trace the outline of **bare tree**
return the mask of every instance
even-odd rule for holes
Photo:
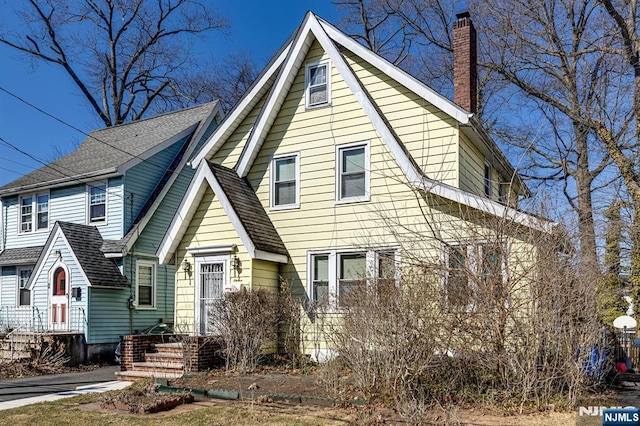
[[[229,112],[249,88],[256,78],[259,72],[258,67],[247,52],[243,53],[232,53],[221,61],[205,67],[196,74],[185,80],[182,88],[182,92],[185,103],[201,103],[216,99],[222,103],[223,111]]]
[[[28,0],[17,11],[24,25],[13,31],[0,28],[0,42],[38,63],[48,63],[63,68],[104,124],[110,126],[141,118],[148,110],[165,111],[178,104],[182,95],[181,88],[188,77],[195,62],[190,49],[191,43],[197,36],[226,26],[226,22],[206,3],[195,0],[135,0],[131,1],[109,0]]]
[[[539,2],[534,8],[527,2],[516,0],[482,2],[476,6],[484,29],[486,46],[483,66],[501,76],[517,89],[515,97],[524,96],[523,103],[527,111],[539,111],[534,117],[544,119],[534,126],[531,122],[522,123],[540,133],[540,123],[546,122],[546,129],[532,141],[531,132],[518,132],[523,126],[502,128],[502,136],[526,152],[531,162],[531,178],[542,182],[557,181],[562,183],[565,196],[577,215],[582,262],[588,270],[598,269],[592,195],[599,185],[608,183],[597,180],[611,161],[598,142],[595,129],[586,122],[597,111],[607,106],[607,99],[601,96],[607,89],[607,75],[614,65],[612,56],[604,49],[593,47],[597,44],[606,45],[611,41],[598,29],[598,3],[593,0],[578,1],[554,0]]]
[[[609,18],[603,31],[612,35],[614,39],[612,46],[607,46],[616,56],[621,67],[615,70],[609,78],[610,90],[601,95],[614,99],[614,103],[608,108],[599,111],[599,115],[588,123],[596,131],[606,147],[608,154],[617,166],[631,199],[633,216],[630,231],[631,246],[630,263],[630,275],[631,295],[634,301],[640,300],[640,171],[637,160],[639,153],[638,139],[640,135],[640,32],[637,21],[640,8],[637,1],[624,1],[598,0],[605,10]]]

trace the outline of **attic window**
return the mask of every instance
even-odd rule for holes
[[[321,62],[311,63],[306,65],[305,80],[305,86],[306,108],[313,108],[328,105],[331,103],[330,89],[330,62],[326,60]]]

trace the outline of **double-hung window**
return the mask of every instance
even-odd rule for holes
[[[498,307],[498,303],[506,302],[505,298],[504,285],[506,277],[506,267],[504,251],[504,244],[495,242],[477,242],[473,243],[446,245],[444,252],[445,274],[444,272],[446,305],[450,311],[461,311],[471,312],[476,311],[479,305],[488,303]]]
[[[17,268],[18,288],[18,306],[28,306],[31,304],[30,299],[30,291],[27,286],[30,276],[32,272],[32,267],[25,268]]]
[[[309,254],[309,283],[310,300],[315,304],[321,307],[344,307],[358,301],[358,298],[365,295],[366,285],[375,286],[382,283],[395,282],[396,270],[396,252],[392,250],[332,250],[324,252],[314,252]]]
[[[356,202],[369,200],[370,186],[370,174],[369,141],[337,146],[336,157],[336,163],[337,167],[336,174],[336,200],[339,202]]]
[[[31,194],[20,198],[20,216],[19,220],[20,226],[19,231],[22,233],[30,232],[40,230],[47,230],[49,222],[49,194]]]
[[[106,221],[106,206],[107,198],[106,193],[107,187],[106,183],[97,183],[89,186],[89,223],[97,223]]]
[[[136,306],[139,308],[155,308],[156,277],[156,266],[154,262],[138,260],[137,264],[136,277]]]
[[[300,177],[299,154],[285,154],[272,157],[270,168],[270,192],[271,208],[292,208],[299,207],[300,187]]]
[[[366,272],[366,253],[363,252],[359,253],[350,253],[338,254],[338,276],[339,276],[337,293],[339,306],[345,306],[357,302],[358,295],[361,295],[362,287],[366,282],[367,275]]]
[[[323,61],[307,64],[305,70],[305,88],[306,108],[311,108],[325,106],[331,104],[330,60]]]

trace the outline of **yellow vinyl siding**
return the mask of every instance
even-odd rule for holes
[[[424,232],[425,226],[414,192],[404,183],[403,174],[354,96],[333,65],[331,71],[332,102],[330,106],[305,110],[304,77],[304,66],[302,66],[265,141],[248,175],[250,181],[263,205],[268,207],[269,191],[269,159],[272,155],[300,152],[300,205],[298,209],[270,211],[269,215],[291,256],[291,263],[282,269],[283,274],[290,282],[295,292],[300,295],[306,292],[308,251],[335,248],[352,248],[399,245],[399,239],[414,237],[411,231],[404,236],[396,234],[385,220],[391,218],[407,229]],[[337,204],[335,200],[335,169],[336,145],[368,140],[370,147],[370,180],[371,202]],[[316,61],[323,56],[318,44],[314,44],[305,63]],[[440,126],[439,134],[443,140],[458,134],[456,129],[446,132],[446,124]],[[443,146],[437,147],[441,159],[450,155]],[[419,107],[422,116],[426,108]]]
[[[195,256],[187,252],[185,248],[203,247],[224,244],[236,244],[236,252],[230,256],[236,255],[240,260],[243,267],[239,276],[235,275],[232,266],[229,271],[230,283],[235,286],[249,286],[251,281],[251,268],[252,262],[248,253],[241,241],[230,220],[225,213],[220,203],[211,189],[207,188],[199,205],[178,247],[177,264],[181,265],[186,258],[192,265],[192,272],[187,275],[181,267],[176,271],[176,299],[175,312],[176,324],[193,332],[195,304],[195,285],[196,281]]]
[[[389,77],[353,54],[346,52],[347,61],[364,87],[371,96],[394,131],[416,162],[429,178],[440,181],[458,187],[458,153],[457,142],[459,133],[456,121],[408,89],[399,85]]]
[[[475,194],[484,196],[484,173],[485,157],[465,136],[460,137],[460,185],[461,189]],[[494,194],[497,196],[498,189],[494,182]]]
[[[353,94],[331,63],[331,105],[306,110],[305,105],[305,64],[327,58],[318,43],[314,42],[293,81],[290,89],[250,169],[247,177],[289,252],[290,260],[286,266],[249,258],[238,236],[210,189],[206,193],[179,246],[177,261],[183,262],[185,247],[237,243],[243,267],[241,278],[244,285],[278,289],[279,275],[287,280],[294,294],[302,298],[307,295],[307,266],[309,252],[323,250],[402,247],[401,255],[405,260],[416,256],[437,263],[441,255],[441,241],[458,241],[482,234],[477,214],[459,204],[419,193],[409,186],[403,173]],[[349,54],[347,61],[411,155],[429,177],[477,194],[483,194],[484,157],[469,141],[462,139],[456,121],[422,99],[361,60]],[[368,142],[370,155],[370,202],[336,203],[336,146],[356,142]],[[299,153],[300,169],[300,208],[269,210],[270,157],[290,153]],[[264,97],[212,160],[233,167],[264,102]],[[181,269],[177,275],[176,318],[189,314],[194,317],[193,282],[185,281]],[[310,332],[318,324],[304,323],[305,348],[327,348],[326,338]],[[335,315],[317,319],[334,321]]]
[[[279,264],[257,259],[253,259],[251,262],[251,269],[252,275],[250,280],[251,290],[264,289],[277,292],[279,285]]]
[[[255,108],[245,118],[231,136],[227,139],[223,145],[210,160],[214,163],[222,165],[229,168],[233,168],[236,164],[253,128],[259,112],[266,100],[267,94],[265,94],[261,100],[257,104]]]

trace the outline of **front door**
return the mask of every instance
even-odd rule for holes
[[[52,290],[50,302],[50,314],[51,330],[68,330],[68,302],[67,279],[65,270],[61,267],[58,267],[53,274],[53,282],[51,288]]]
[[[228,258],[221,256],[207,257],[198,263],[198,297],[196,309],[196,314],[199,334],[211,334],[215,332],[215,321],[212,316],[213,312],[213,305],[223,297],[223,292],[224,286],[227,280],[228,268]]]

